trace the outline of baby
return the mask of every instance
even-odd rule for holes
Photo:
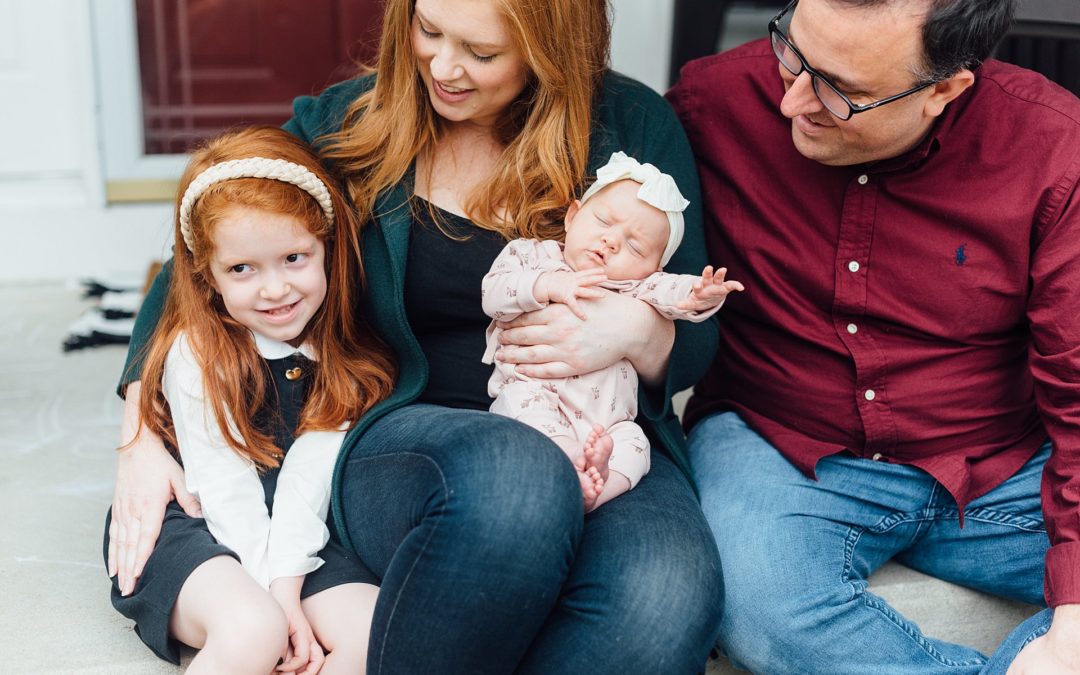
[[[680,244],[684,227],[682,213],[688,204],[672,178],[652,165],[640,163],[618,151],[598,170],[596,183],[569,206],[565,218],[565,243],[522,238],[508,243],[482,281],[483,310],[494,320],[487,331],[487,349],[482,360],[497,365],[488,386],[493,412],[517,419],[545,433],[564,450],[578,471],[586,512],[633,488],[650,467],[649,442],[636,422],[638,377],[628,360],[585,375],[554,379],[530,378],[517,373],[513,365],[493,361],[501,330],[498,324],[553,302],[565,303],[581,320],[586,318],[577,299],[602,297],[609,289],[645,301],[667,318],[703,321],[716,312],[730,292],[744,290],[738,281],[725,281],[726,268],[705,267],[701,276],[668,274],[661,271]]]

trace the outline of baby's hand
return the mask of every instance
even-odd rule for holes
[[[738,281],[725,281],[726,268],[722,267],[716,270],[715,275],[712,266],[705,266],[700,279],[696,281],[688,298],[678,303],[677,307],[682,310],[701,312],[706,311],[721,304],[729,293],[744,290],[744,286]]]
[[[536,300],[541,303],[558,302],[566,305],[580,320],[586,320],[587,316],[577,302],[577,298],[589,298],[596,299],[604,296],[604,290],[594,287],[608,279],[602,268],[591,268],[574,272],[564,271],[545,272],[538,277],[533,290]]]

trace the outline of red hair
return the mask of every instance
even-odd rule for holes
[[[335,180],[306,144],[278,127],[257,126],[223,134],[211,140],[194,153],[181,179],[176,199],[177,211],[186,187],[208,167],[226,161],[251,157],[283,159],[305,167],[323,181],[330,193],[336,220],[331,228],[315,198],[299,187],[273,179],[247,178],[227,180],[211,185],[196,202],[191,214],[191,234],[194,251],[188,249],[176,220],[172,277],[162,317],[147,348],[143,368],[139,412],[142,423],[176,447],[176,436],[161,384],[166,358],[179,333],[185,333],[202,372],[206,399],[230,448],[265,470],[279,465],[283,454],[264,430],[257,429],[253,421],[271,394],[266,363],[258,352],[249,330],[230,316],[213,285],[209,265],[214,249],[213,235],[216,224],[238,206],[294,217],[325,245],[326,301],[305,328],[301,338],[313,344],[319,363],[295,432],[338,429],[346,421],[355,421],[374,404],[389,395],[394,385],[395,368],[388,350],[356,312],[363,281],[358,228],[354,213]],[[227,420],[231,418],[235,426],[231,431]]]

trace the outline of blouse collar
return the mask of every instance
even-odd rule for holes
[[[315,349],[309,341],[305,341],[299,348],[284,342],[273,339],[251,330],[257,349],[261,356],[269,360],[279,360],[299,353],[311,361],[317,361]]]

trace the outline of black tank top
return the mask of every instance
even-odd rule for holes
[[[500,234],[476,228],[467,218],[436,208],[443,221],[443,227],[455,236],[449,238],[433,221],[426,201],[417,199],[411,232],[405,279],[405,302],[407,317],[429,364],[429,381],[420,401],[458,408],[487,410],[491,403],[486,387],[493,368],[481,362],[485,347],[485,332],[490,320],[483,312],[481,302],[481,280],[507,242]]]

